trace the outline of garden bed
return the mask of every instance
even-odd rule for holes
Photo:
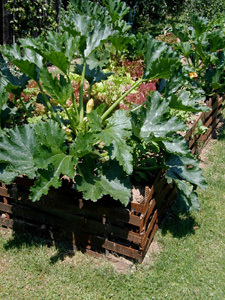
[[[188,141],[192,154],[200,154],[201,151],[205,145],[208,141],[213,132],[213,131],[217,126],[220,120],[221,114],[224,107],[224,103],[225,97],[223,96],[217,95],[213,98],[209,98],[207,102],[207,104],[211,109],[211,110],[205,113],[204,112],[200,113],[200,114],[196,120],[191,124],[190,128],[185,135],[185,139]],[[207,127],[208,129],[205,128],[204,132],[200,133],[198,131],[198,125]]]
[[[171,184],[167,183],[163,172],[160,172],[154,182],[150,187],[146,186],[142,201],[132,200],[126,209],[119,202],[109,198],[104,198],[95,203],[88,201],[82,199],[81,194],[76,193],[65,181],[63,186],[57,190],[51,189],[47,196],[42,197],[41,201],[33,203],[28,198],[29,194],[28,190],[33,182],[25,178],[18,178],[15,183],[6,187],[3,183],[0,189],[0,211],[1,215],[0,222],[2,226],[11,228],[15,230],[34,229],[40,231],[49,233],[53,241],[60,238],[70,246],[76,249],[84,250],[91,254],[95,254],[110,251],[141,262],[142,261],[158,227],[159,222],[161,218],[176,194],[176,188]],[[203,144],[208,140],[219,121],[223,106],[224,97],[218,97],[208,100],[207,105],[212,108],[209,112],[201,114],[187,133],[185,137],[189,144],[192,153],[199,153]],[[196,129],[199,120],[209,129],[202,134],[195,134]]]
[[[95,203],[81,199],[77,193],[70,187],[63,187],[57,190],[51,190],[47,197],[43,197],[41,201],[34,203],[28,200],[28,188],[33,182],[24,178],[18,178],[14,184],[8,187],[2,186],[0,189],[0,213],[2,213],[0,220],[0,225],[17,230],[31,228],[41,230],[51,230],[51,239],[57,239],[57,235],[61,235],[66,243],[75,248],[81,249],[91,253],[92,251],[101,252],[108,250],[139,261],[142,261],[157,229],[159,220],[165,211],[168,205],[173,198],[175,193],[175,189],[172,185],[168,185],[164,177],[160,173],[151,187],[145,187],[145,194],[142,203],[133,200],[126,209],[115,200],[109,199]]]

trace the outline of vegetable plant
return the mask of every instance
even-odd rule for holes
[[[182,25],[177,25],[173,27],[173,31],[180,40],[177,44],[177,48],[184,57],[184,61],[189,67],[189,73],[191,78],[196,81],[196,84],[204,89],[207,95],[213,95],[215,92],[220,93],[224,91],[225,83],[225,62],[224,58],[225,54],[225,34],[223,30],[219,25],[212,28],[210,26],[209,19],[194,15],[191,18],[192,26],[186,28]]]
[[[125,205],[129,203],[134,179],[138,177],[144,178],[160,169],[165,171],[168,182],[174,181],[178,189],[180,202],[184,208],[198,208],[196,186],[207,187],[204,178],[184,139],[176,132],[186,130],[184,122],[170,114],[170,107],[174,106],[182,110],[191,110],[188,100],[195,102],[195,97],[200,91],[186,91],[184,102],[180,101],[183,82],[180,57],[172,48],[148,35],[142,50],[144,61],[143,75],[131,85],[129,89],[125,92],[108,107],[104,103],[97,106],[91,96],[91,91],[94,86],[106,80],[112,74],[104,69],[105,64],[98,59],[103,50],[112,44],[117,48],[119,30],[87,15],[75,14],[65,19],[63,26],[64,33],[48,32],[47,37],[21,39],[19,44],[1,46],[1,53],[5,60],[20,70],[21,75],[16,77],[11,73],[9,64],[3,63],[1,67],[1,85],[0,92],[2,107],[7,101],[7,92],[20,96],[29,79],[35,82],[39,90],[36,101],[44,106],[47,112],[46,117],[29,123],[25,117],[23,125],[11,125],[9,129],[3,126],[0,136],[0,180],[9,185],[17,176],[23,175],[35,180],[31,190],[30,199],[35,202],[48,193],[50,187],[59,188],[66,176],[76,190],[83,193],[83,198],[95,201],[107,194]],[[161,81],[163,96],[157,91],[153,91],[147,96],[147,100],[139,105],[135,105],[129,110],[117,109],[119,104],[136,88],[142,84],[156,79]],[[75,99],[70,78],[71,71],[80,75],[79,102]],[[118,0],[109,0],[107,8],[112,19],[119,13],[118,7],[123,4]],[[83,97],[85,79],[89,84],[89,95],[86,104]],[[55,77],[49,70],[49,63],[60,71]],[[123,35],[119,35],[122,43]]]

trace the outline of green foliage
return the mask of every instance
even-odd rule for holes
[[[41,34],[45,34],[50,29],[56,29],[57,27],[56,16],[57,14],[54,7],[54,0],[47,1],[43,0],[25,0],[27,1],[19,0],[8,0],[5,4],[5,8],[12,17],[10,22],[13,30],[17,39],[22,37],[35,36]]]
[[[140,112],[133,112],[133,131],[136,137],[147,143],[154,142],[163,153],[160,162],[160,166],[166,171],[166,175],[168,182],[172,182],[174,180],[179,190],[179,197],[181,208],[192,209],[198,209],[198,205],[197,196],[195,192],[196,187],[206,188],[206,184],[198,167],[198,163],[193,158],[187,145],[183,139],[175,133],[175,132],[186,130],[186,125],[181,120],[174,116],[169,116],[169,104],[168,99],[162,98],[158,92],[152,92],[152,96],[147,99],[146,108],[142,107]]]
[[[118,27],[128,10],[127,6],[119,0],[109,0],[104,3],[113,26],[93,17],[98,12],[96,4],[84,6],[87,11],[89,6],[91,16],[77,13],[65,16],[63,23],[64,32],[60,34],[50,32],[44,37],[21,39],[20,45],[4,46],[0,48],[3,57],[25,74],[16,79],[2,68],[3,85],[5,89],[13,82],[15,89],[21,90],[28,79],[35,81],[39,91],[35,105],[42,104],[45,111],[45,118],[36,118],[34,111],[29,112],[18,92],[18,96],[26,112],[23,124],[34,117],[36,121],[18,126],[12,124],[9,131],[3,129],[0,138],[0,150],[1,180],[10,183],[20,174],[36,180],[30,194],[31,200],[36,201],[52,187],[56,188],[61,186],[63,175],[75,182],[75,188],[83,194],[84,198],[96,201],[104,195],[109,195],[127,206],[131,196],[131,178],[136,171],[142,174],[143,161],[148,162],[144,169],[164,169],[169,182],[174,179],[186,208],[197,208],[197,199],[194,189],[198,186],[205,187],[204,180],[184,140],[177,135],[177,131],[185,130],[186,126],[180,119],[170,114],[170,107],[190,111],[191,104],[195,103],[195,111],[201,110],[196,101],[197,95],[201,94],[201,90],[194,90],[194,86],[190,84],[183,92],[185,80],[182,76],[180,57],[173,49],[164,43],[155,40],[149,35],[145,35],[145,43],[142,50],[139,46],[140,35],[131,46],[133,50],[137,49],[143,59],[144,70],[143,76],[134,81],[130,78],[130,86],[124,93],[118,96],[110,107],[102,106],[97,107],[91,98],[91,90],[108,79],[112,71],[103,69],[109,63],[109,57],[103,53],[112,44],[118,53],[122,51],[120,46],[129,42],[129,34],[123,32],[125,26]],[[116,109],[132,91],[153,79],[161,80],[164,97],[158,92],[152,92],[145,102],[128,111]],[[78,93],[78,101],[76,101],[71,80],[71,72],[79,74],[80,83]],[[57,75],[52,74],[48,67],[49,61],[58,71]],[[83,101],[86,81],[88,93],[87,102]],[[196,176],[196,182],[192,181],[191,170]],[[104,64],[99,60],[102,54],[104,58]],[[151,158],[150,152],[158,154]],[[119,77],[116,84],[120,84]],[[0,94],[4,94],[2,87]]]
[[[195,78],[197,84],[204,89],[207,95],[210,95],[216,92],[223,92],[225,86],[224,69],[225,63],[224,59],[225,43],[225,33],[219,28],[215,28],[211,29],[208,19],[194,14],[191,18],[192,26],[187,28],[181,25],[176,25],[173,27],[173,31],[180,41],[176,45],[181,54],[185,57],[185,62],[189,67],[188,71],[191,77]]]
[[[210,18],[208,19],[218,18],[219,14],[223,12],[224,11],[225,1],[223,0],[216,0],[212,1],[208,0],[205,1],[201,0],[186,0],[184,4],[185,4],[184,7],[185,13],[190,16],[192,14],[197,14],[198,16],[205,17]]]

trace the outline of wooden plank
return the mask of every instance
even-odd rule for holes
[[[86,248],[86,249],[95,250],[105,249],[114,252],[118,254],[124,255],[126,256],[137,260],[139,258],[140,254],[140,250],[129,247],[100,237],[91,235],[84,235],[80,236],[75,234],[75,239],[79,249],[80,246]]]
[[[10,195],[8,193],[8,189],[4,187],[0,187],[0,196],[6,197],[10,197]]]
[[[68,196],[68,195],[63,196],[60,191],[56,198],[52,199],[52,201],[45,198],[46,199],[33,203],[28,198],[29,193],[18,192],[18,197],[19,201],[25,203],[31,207],[41,208],[46,206],[60,208],[62,215],[67,212],[71,213],[72,212],[78,215],[83,215],[92,217],[101,218],[102,215],[109,216],[116,219],[116,220],[130,224],[139,227],[140,221],[140,217],[133,215],[129,209],[122,207],[104,207],[95,203],[88,201],[80,206],[78,199],[74,199],[78,201],[72,202]],[[2,189],[2,193],[6,195],[10,195],[10,192]],[[20,177],[20,183],[22,180]],[[18,190],[21,188],[18,186]]]
[[[142,249],[146,247],[145,246],[147,242],[147,240],[152,229],[153,229],[154,225],[157,221],[158,216],[158,212],[157,209],[156,209],[152,218],[150,222],[142,240],[141,247]]]
[[[140,226],[141,232],[146,229],[146,226],[151,215],[156,208],[160,207],[161,203],[165,201],[166,201],[167,195],[169,192],[171,188],[170,184],[169,184],[165,181],[164,185],[161,191],[159,189],[158,192],[152,200],[149,206],[149,208],[146,215],[145,216],[142,220],[142,225]]]
[[[80,236],[75,234],[75,238],[77,241],[78,246],[81,245],[85,246],[85,248],[90,250],[91,252],[91,249],[96,249],[100,248],[109,250],[126,256],[137,260],[140,255],[139,250],[133,249],[130,247],[124,246],[108,240],[104,240],[104,238],[97,237],[90,235],[84,235]],[[20,227],[30,228],[34,229],[38,226],[19,220],[15,219],[11,220],[5,219],[0,218],[0,225],[3,226],[11,228]],[[70,241],[72,245],[72,234]],[[53,238],[54,240],[54,236],[53,234]]]
[[[48,225],[65,228],[69,228],[73,231],[75,227],[78,232],[82,232],[100,234],[104,236],[104,234],[112,235],[119,238],[130,241],[137,244],[141,244],[141,239],[140,235],[129,230],[130,229],[125,227],[121,228],[108,224],[103,224],[94,220],[88,219],[87,218],[70,214],[65,214],[62,218],[61,212],[56,210],[48,210],[47,208],[42,212],[34,211],[28,208],[24,207],[19,204],[10,205],[2,203],[0,203],[0,210],[11,214],[15,216],[40,222]],[[50,214],[43,214],[48,213]]]
[[[187,141],[194,132],[198,122],[199,122],[201,119],[204,123],[206,119],[210,117],[218,110],[220,111],[216,114],[220,114],[222,110],[219,109],[222,108],[222,104],[224,101],[224,97],[222,97],[218,99],[214,99],[210,98],[210,102],[209,100],[208,105],[211,109],[210,111],[205,113],[201,113],[201,114],[197,119],[195,123],[188,131],[185,136],[185,138]],[[191,143],[190,145],[191,147],[193,143]]]
[[[198,122],[201,118],[203,114],[202,112],[199,117],[197,119],[194,124],[187,132],[184,137],[187,141],[188,141],[190,137],[194,132]]]
[[[130,248],[132,247],[127,247],[114,242],[112,242],[107,240],[103,243],[102,247],[110,251],[112,251],[119,254],[127,256],[134,259],[138,259],[140,255],[140,251],[135,249]]]
[[[149,236],[145,245],[145,247],[142,251],[141,256],[142,257],[138,260],[140,264],[143,260],[146,254],[153,239],[158,228],[158,223],[155,223],[152,231],[151,232],[150,236]]]

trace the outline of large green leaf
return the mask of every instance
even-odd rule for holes
[[[50,120],[49,121],[36,123],[35,125],[25,125],[21,127],[17,127],[9,131],[8,136],[5,134],[0,137],[0,160],[1,164],[0,169],[1,170],[0,179],[6,183],[10,183],[12,181],[19,175],[25,175],[32,179],[36,177],[37,179],[34,185],[31,189],[32,192],[30,196],[32,201],[38,201],[43,194],[47,194],[49,189],[51,186],[56,188],[61,185],[61,176],[65,175],[73,179],[75,175],[75,167],[79,158],[69,151],[66,145],[66,136],[64,132],[57,122]]]
[[[216,29],[209,33],[207,37],[210,45],[210,50],[211,52],[215,52],[221,49],[224,49],[225,47],[225,33],[220,29]]]
[[[179,59],[179,55],[170,47],[166,44],[162,42],[156,40],[151,36],[149,35],[147,42],[145,46],[147,50],[144,52],[146,52],[145,57],[145,66],[143,78],[153,79],[156,78],[169,78],[169,77],[171,73],[171,68],[174,64],[178,63],[180,64],[181,63],[177,60]]]
[[[105,49],[100,51],[97,50],[93,51],[89,56],[86,61],[90,68],[90,69],[94,69],[99,67],[102,68],[106,66],[107,65],[110,58],[110,54],[108,50]]]
[[[87,16],[75,14],[70,18],[66,18],[65,22],[63,25],[64,29],[69,32],[76,37],[76,36],[80,36],[79,47],[82,57],[88,58],[93,51],[99,47],[101,43],[105,41],[111,36],[115,33],[111,28],[104,24]]]
[[[80,14],[81,15],[83,15],[91,17],[93,19],[100,21],[105,24],[109,24],[111,20],[111,19],[105,8],[98,3],[89,1],[90,0],[70,0],[70,2],[73,6],[76,12]]]
[[[198,161],[190,157],[188,157],[184,156],[184,157],[176,155],[171,154],[166,162],[166,166],[170,167],[167,172],[167,177],[170,178],[168,177],[175,179],[184,180],[191,183],[195,186],[199,186],[204,190],[207,186],[205,179],[203,176],[202,171],[198,166]]]
[[[89,153],[93,152],[93,143],[94,145],[97,141],[97,138],[93,133],[89,132],[84,134],[79,132],[74,142],[71,146],[70,149],[70,153],[75,156],[81,158],[88,154]]]
[[[46,38],[40,36],[37,38],[21,39],[20,41],[24,48],[28,48],[42,56],[46,61],[51,63],[58,68],[66,75],[69,70],[69,68],[73,59],[74,59],[76,50],[78,49],[79,43],[79,38],[70,35],[66,32],[62,34],[58,34],[57,32],[48,32]]]
[[[169,139],[162,141],[162,143],[164,146],[167,152],[180,155],[179,154],[187,156],[189,152],[189,154],[191,154],[190,150],[185,139],[179,136],[175,136],[175,135]]]
[[[3,83],[2,81],[4,80],[5,89],[10,93],[11,93],[17,96],[18,97],[20,97],[21,93],[26,86],[29,80],[29,77],[25,74],[21,74],[20,76],[16,76],[11,73],[8,63],[3,63],[0,67],[0,71],[4,77],[3,79],[1,75],[0,74],[1,86]]]
[[[194,112],[198,112],[202,111],[206,112],[210,110],[210,108],[209,107],[205,105],[201,105],[199,101],[201,99],[198,95],[193,97],[193,93],[192,95],[190,91],[180,90],[182,91],[179,91],[178,95],[172,95],[170,103],[170,107],[174,109],[185,111]]]
[[[84,52],[84,56],[87,57],[97,48],[99,47],[101,43],[107,40],[110,36],[114,34],[114,33],[108,26],[104,25],[103,25],[99,22],[95,21],[94,25],[94,29],[92,31],[87,37],[86,44],[86,48]]]
[[[191,17],[191,21],[193,28],[194,26],[196,37],[200,37],[203,33],[207,31],[209,22],[208,19],[197,15],[192,15]]]
[[[200,206],[198,200],[198,196],[194,189],[189,185],[185,182],[181,180],[176,180],[175,178],[175,182],[178,189],[177,193],[177,197],[179,202],[179,207],[180,211],[186,210],[199,210],[200,208]]]
[[[120,0],[103,0],[103,3],[107,9],[108,12],[112,20],[112,23],[114,23],[118,20],[121,20],[125,15],[129,13],[130,8],[126,5],[126,3]]]
[[[8,134],[5,134],[0,137],[0,154],[1,170],[1,174],[0,179],[6,183],[9,183],[13,180],[19,175],[26,175],[30,178],[34,178],[36,173],[37,167],[35,163],[35,157],[40,155],[40,146],[34,133],[34,128],[30,125],[25,125],[21,127],[16,127],[10,130],[9,130]]]
[[[127,45],[131,42],[134,37],[133,35],[129,34],[122,34],[124,35],[120,34],[122,35],[115,35],[110,38],[110,40],[112,44],[115,48],[117,50],[121,52],[122,52],[127,49]]]
[[[176,132],[179,130],[183,130],[187,128],[185,124],[175,116],[169,118],[167,115],[169,111],[169,104],[165,99],[161,99],[161,95],[157,92],[152,92],[151,97],[152,98],[148,98],[146,108],[146,117],[140,132],[140,136],[147,142],[151,140],[152,136],[156,138],[165,138],[172,133]]]
[[[37,161],[38,168],[45,168],[51,164],[57,169],[59,168],[63,171],[62,174],[72,177],[74,176],[74,167],[73,163],[69,168],[68,162],[74,161],[74,164],[76,164],[78,160],[75,156],[68,153],[68,148],[66,145],[67,140],[65,131],[62,129],[58,123],[52,120],[48,120],[47,122],[39,122],[35,124],[34,129],[38,140],[42,146],[42,152],[39,156],[36,161]],[[65,166],[61,163],[64,161]]]
[[[85,199],[89,199],[93,201],[96,201],[101,198],[105,195],[110,195],[113,199],[118,200],[123,204],[126,205],[128,204],[131,196],[131,188],[128,177],[124,173],[123,169],[118,165],[116,161],[112,161],[102,166],[98,166],[97,170],[94,158],[89,157],[85,157],[82,163],[78,165],[77,174],[75,178],[77,190],[83,192],[83,196]]]
[[[210,68],[209,70],[208,68],[205,74],[205,77],[207,84],[208,85],[212,87],[212,89],[217,90],[223,89],[225,87],[225,83],[223,79],[225,77],[224,74],[224,68]]]
[[[47,70],[49,69],[42,69],[41,72],[41,80],[44,88],[49,95],[60,104],[63,106],[65,105],[67,100],[70,99],[72,94],[73,90],[71,83],[67,81],[63,75],[61,73],[59,76],[59,80],[56,75],[53,79],[52,74]]]
[[[104,142],[109,147],[109,154],[112,160],[115,158],[128,174],[131,174],[133,169],[132,162],[131,147],[127,145],[126,139],[131,136],[131,123],[130,118],[126,116],[126,111],[121,110],[117,110],[107,121],[107,125],[104,130],[103,130],[98,134],[98,138]]]
[[[21,51],[20,47],[16,44],[11,45],[13,46],[6,45],[3,47],[1,47],[1,51],[2,55],[15,65],[24,73],[34,80],[37,81],[39,80],[40,68],[42,68],[43,64],[42,57],[37,53],[29,49],[23,49],[23,51]]]
[[[102,122],[101,115],[98,114],[97,110],[92,110],[92,112],[87,115],[87,117],[89,121],[90,131],[94,132],[98,132],[102,130],[103,126]]]
[[[0,80],[0,115],[2,110],[2,109],[5,103],[7,102],[9,95],[2,84],[1,83],[1,78]]]
[[[181,25],[176,25],[178,24],[174,25],[173,24],[173,28],[172,26],[174,34],[179,38],[182,43],[185,43],[189,41],[189,36],[187,32],[183,26]]]
[[[52,187],[56,188],[60,187],[62,183],[61,176],[64,175],[68,176],[72,179],[75,175],[75,172],[74,165],[76,162],[73,156],[67,155],[63,153],[58,153],[60,154],[56,154],[50,159],[47,161],[50,162],[51,160],[51,164],[49,164],[47,168],[45,167],[44,169],[38,170],[37,175],[37,180],[36,180],[34,185],[31,189],[32,193],[31,192],[30,199],[33,201],[39,201],[42,195],[47,195],[48,192],[50,187]]]
[[[42,146],[41,152],[36,160],[36,164],[38,168],[37,175],[37,179],[34,185],[31,189],[32,192],[29,198],[33,201],[39,200],[42,195],[46,195],[48,192],[50,187],[58,188],[61,184],[61,176],[65,175],[72,179],[75,175],[75,167],[78,162],[78,158],[73,154],[71,154],[66,145],[66,135],[58,123],[51,120],[44,122],[40,122],[35,124],[35,132],[37,136],[37,139]]]
[[[184,157],[171,154],[166,162],[168,169],[166,173],[166,177],[169,183],[170,182],[174,181],[178,189],[178,199],[180,203],[181,208],[184,208],[190,210],[195,210],[199,209],[198,197],[195,191],[196,187],[198,186],[204,189],[208,187],[202,173],[202,170],[199,169],[197,161],[190,157]]]

